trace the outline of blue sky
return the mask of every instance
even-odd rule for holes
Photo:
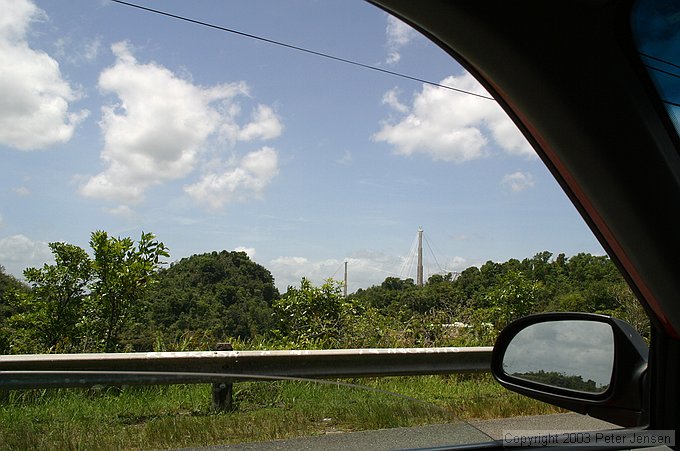
[[[415,277],[402,270],[418,228],[423,226],[427,240],[426,272],[457,271],[486,262],[530,257],[538,252],[603,254],[602,249],[536,155],[495,102],[372,71],[101,0],[38,1],[0,0],[0,158],[0,263],[13,275],[50,261],[48,242],[64,241],[86,247],[91,232],[100,228],[114,235],[138,238],[141,231],[153,232],[170,248],[171,260],[214,250],[243,250],[272,272],[281,291],[305,275],[317,283],[328,277],[342,278],[341,265],[348,260],[350,291],[381,282],[387,276]],[[142,2],[145,6],[385,69],[483,94],[483,90],[456,62],[416,32],[363,1],[156,0]]]

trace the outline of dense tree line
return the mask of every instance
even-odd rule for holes
[[[158,274],[158,283],[151,289],[147,302],[147,321],[144,330],[139,330],[139,336],[155,334],[156,342],[177,344],[189,337],[202,336],[202,340],[223,341],[231,336],[246,339],[265,334],[275,327],[272,304],[280,297],[272,275],[266,268],[251,261],[245,252],[222,251],[190,256],[172,264],[169,268],[161,269]]]
[[[354,297],[382,309],[408,308],[412,312],[424,313],[433,309],[485,309],[505,303],[513,303],[520,309],[512,315],[525,314],[531,311],[604,311],[617,309],[618,303],[615,293],[625,283],[612,261],[607,257],[582,253],[569,258],[562,254],[553,259],[551,252],[543,252],[521,261],[514,259],[501,263],[489,261],[479,267],[469,267],[455,277],[451,274],[431,276],[423,287],[417,287],[411,279],[387,278],[381,285],[357,291]],[[532,305],[518,306],[524,299]]]
[[[542,252],[524,260],[511,259],[503,263],[489,261],[479,267],[469,267],[459,274],[432,275],[423,287],[416,286],[412,279],[387,278],[381,285],[358,291],[352,296],[355,301],[374,307],[391,315],[398,315],[404,320],[420,315],[436,315],[439,320],[447,324],[461,323],[466,325],[463,335],[471,339],[473,343],[491,344],[500,330],[511,321],[528,314],[549,311],[573,311],[612,314],[630,322],[645,335],[649,335],[649,324],[644,312],[612,261],[607,257],[581,253],[569,258],[561,254],[554,258],[550,252]]]
[[[217,342],[239,340],[244,347],[256,342],[269,347],[336,347],[462,345],[491,345],[498,332],[511,320],[538,311],[582,311],[612,314],[632,323],[644,334],[648,334],[648,322],[640,306],[609,257],[580,254],[570,257],[543,252],[522,260],[511,259],[503,263],[489,261],[479,267],[470,267],[459,274],[434,275],[420,288],[410,279],[386,278],[382,283],[343,297],[341,283],[330,279],[318,287],[304,278],[298,287],[289,287],[282,296],[276,289],[272,275],[266,268],[251,261],[245,253],[223,251],[194,255],[164,267],[160,259],[169,255],[164,245],[151,234],[143,234],[138,242],[125,238],[114,238],[101,231],[91,234],[92,258],[84,249],[65,243],[49,243],[56,263],[24,271],[25,284],[0,271],[0,353],[38,352],[127,351],[209,349]]]
[[[523,373],[514,373],[513,376],[551,386],[564,388],[589,393],[602,393],[607,390],[609,385],[598,385],[594,380],[584,380],[582,376],[578,375],[567,375],[554,371],[547,372],[543,370]]]

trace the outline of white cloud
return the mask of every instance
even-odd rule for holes
[[[260,150],[246,154],[238,163],[221,172],[214,172],[206,174],[195,184],[185,186],[184,191],[199,203],[213,209],[220,209],[225,205],[234,201],[241,201],[261,197],[266,187],[278,173],[278,154],[273,148],[265,147]]]
[[[256,253],[256,251],[254,248],[250,247],[239,246],[234,249],[234,251],[238,252],[242,252],[246,253],[251,260],[255,257]]]
[[[241,127],[235,122],[241,110],[235,99],[239,96],[248,96],[248,86],[243,82],[217,85],[207,88],[195,85],[156,63],[141,64],[136,60],[128,43],[120,42],[111,46],[116,58],[116,64],[100,73],[99,86],[103,92],[114,93],[120,101],[116,104],[103,107],[101,125],[104,137],[104,146],[101,156],[107,167],[103,172],[89,178],[81,188],[81,193],[86,196],[133,204],[142,202],[146,188],[186,177],[194,170],[200,158],[212,144],[210,140],[213,136],[224,144],[247,140],[274,138],[281,133],[282,127],[272,109],[260,104],[254,111],[252,120]],[[261,179],[255,167],[254,172],[255,183]],[[252,191],[258,189],[247,186]]]
[[[409,107],[399,101],[398,97],[399,95],[399,91],[396,87],[386,92],[383,96],[382,103],[389,106],[393,109],[400,113],[405,114],[409,112]]]
[[[315,261],[299,256],[286,256],[273,259],[267,266],[274,276],[277,288],[284,293],[288,286],[299,286],[300,281],[304,276],[317,285],[322,284],[326,279],[332,278],[341,282],[344,278],[344,261],[348,262],[348,292],[353,292],[360,288],[365,288],[375,285],[379,285],[388,277],[415,278],[415,274],[400,274],[402,267],[406,258],[374,251],[359,251],[344,260],[334,259],[328,259]],[[454,257],[448,262],[447,269],[454,271],[461,271],[466,268],[466,260],[461,257]]]
[[[270,107],[263,105],[259,105],[252,116],[251,122],[245,125],[238,133],[238,139],[242,141],[250,141],[256,139],[272,139],[278,137],[282,132],[283,127],[278,118]]]
[[[12,189],[13,192],[20,196],[28,196],[30,193],[30,189],[24,186],[20,186],[22,187],[17,187]]]
[[[388,53],[386,61],[389,64],[396,64],[401,58],[399,50],[406,45],[417,36],[416,31],[411,27],[395,17],[391,15],[387,15],[387,24],[386,28],[387,44],[387,49]]]
[[[51,252],[47,243],[39,241],[34,241],[22,234],[10,236],[0,239],[0,262],[6,269],[10,273],[18,277],[22,276],[24,269],[30,267],[41,266],[46,263],[50,263],[53,261]]]
[[[96,60],[102,49],[103,45],[101,36],[97,36],[88,40],[79,40],[75,42],[71,37],[62,37],[56,40],[54,44],[56,51],[56,55],[60,60],[65,61],[71,64],[78,65]]]
[[[535,185],[533,177],[530,173],[517,171],[511,174],[508,174],[503,177],[500,183],[514,192],[519,192],[532,187]]]
[[[447,263],[446,267],[452,271],[456,271],[460,272],[466,269],[469,265],[467,259],[460,256],[456,256],[451,259]]]
[[[347,260],[348,264],[348,291],[353,292],[360,288],[366,288],[375,285],[379,285],[388,277],[399,277],[399,271],[404,259],[403,257],[383,253],[374,251],[362,251],[353,253]],[[341,280],[343,273],[337,276]]]
[[[120,205],[113,208],[106,208],[103,210],[110,214],[121,218],[128,219],[134,217],[134,212],[129,206],[125,205]]]
[[[102,41],[100,36],[97,36],[90,41],[83,44],[83,48],[82,57],[88,61],[92,61],[96,59],[100,52],[102,47]]]
[[[299,256],[284,256],[272,260],[268,266],[274,277],[277,288],[284,293],[288,286],[299,286],[300,282],[303,277],[307,278],[315,284],[321,284],[326,279],[332,276],[335,271],[342,265],[342,261],[330,259],[315,262]]]
[[[424,155],[433,159],[459,163],[488,156],[491,143],[495,144],[507,153],[531,156],[534,152],[521,134],[496,102],[430,85],[423,85],[422,91],[416,94],[411,105],[405,105],[398,100],[396,90],[388,91],[383,98],[383,102],[400,114],[399,121],[384,122],[380,130],[373,136],[374,140],[390,144],[396,153],[402,155]],[[485,91],[471,75],[467,74],[457,77],[451,76],[441,81],[441,84],[476,93],[486,95]]]
[[[308,259],[304,257],[297,257],[292,256],[288,257],[280,257],[275,259],[270,262],[275,265],[290,266],[298,266],[303,265],[309,263]]]
[[[0,9],[3,13],[0,18],[0,90],[0,143],[21,150],[41,149],[70,140],[76,127],[89,113],[85,110],[75,113],[69,112],[69,103],[78,99],[78,95],[62,77],[58,62],[44,52],[31,49],[25,39],[30,23],[45,17],[45,13],[28,0],[0,0]]]
[[[350,164],[353,160],[353,156],[351,152],[349,151],[345,151],[342,157],[336,160],[336,163],[345,165]]]

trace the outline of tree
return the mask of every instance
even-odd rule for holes
[[[156,279],[157,272],[161,265],[160,258],[169,256],[166,246],[161,242],[157,241],[152,233],[142,233],[139,241],[136,246],[131,238],[110,237],[105,231],[94,231],[91,236],[90,245],[94,254],[92,265],[93,278],[90,287],[91,291],[90,300],[91,311],[94,315],[93,322],[103,341],[105,352],[112,352],[117,346],[120,333],[139,313],[147,291]]]
[[[24,276],[33,289],[29,291],[14,290],[11,297],[14,307],[14,311],[8,322],[16,332],[14,339],[15,349],[26,352],[77,350],[105,350],[109,352],[116,348],[120,332],[135,318],[139,318],[139,307],[161,264],[159,258],[168,256],[166,247],[155,239],[153,234],[143,232],[137,246],[131,238],[114,238],[102,231],[92,232],[90,244],[95,257],[90,257],[84,249],[67,243],[55,242],[48,244],[55,258],[55,264],[25,269]]]
[[[13,323],[26,325],[35,333],[39,342],[49,350],[64,349],[77,340],[80,334],[79,327],[84,312],[83,305],[92,269],[91,262],[86,252],[81,247],[61,242],[55,242],[48,244],[55,258],[55,265],[45,265],[41,268],[29,268],[24,271],[24,277],[33,288],[32,292],[17,296],[19,310],[24,311],[14,316]]]
[[[503,327],[513,320],[527,315],[532,313],[540,287],[538,283],[530,280],[521,272],[511,270],[499,278],[498,282],[494,287],[490,289],[487,295],[490,306],[496,313],[496,322],[501,326],[499,329]]]
[[[5,272],[5,268],[0,264],[0,324],[3,324],[5,320],[9,318],[15,311],[15,304],[12,302],[17,293],[26,293],[30,291],[30,287],[13,276]]]
[[[251,260],[245,252],[225,251],[193,255],[182,259],[159,271],[157,284],[152,287],[148,305],[149,320],[158,330],[156,335],[162,335],[162,339],[172,341],[187,335],[201,335],[212,341],[225,341],[231,338],[249,339],[266,333],[274,327],[272,303],[279,295],[270,271]]]
[[[617,308],[612,313],[612,315],[627,322],[635,328],[637,332],[641,334],[648,344],[651,340],[651,326],[649,317],[643,306],[629,287],[624,283],[610,286],[611,291],[618,304]]]
[[[30,288],[26,285],[11,275],[6,273],[4,267],[0,264],[0,354],[5,354],[10,352],[11,346],[13,339],[17,334],[8,321],[10,317],[17,313],[17,299],[21,298],[24,294],[30,292]]]
[[[281,324],[283,333],[296,344],[301,346],[318,345],[333,347],[337,346],[347,323],[351,317],[357,314],[356,307],[353,302],[345,299],[342,294],[342,283],[329,278],[321,287],[315,287],[308,279],[302,278],[299,288],[289,287],[286,293],[274,305]]]

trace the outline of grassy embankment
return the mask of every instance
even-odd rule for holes
[[[363,390],[351,387],[304,382],[260,382],[238,383],[234,386],[235,412],[215,413],[210,410],[210,386],[198,385],[155,387],[135,387],[122,390],[108,389],[98,392],[71,389],[13,392],[0,403],[0,449],[46,449],[65,450],[74,449],[156,449],[268,440],[341,431],[349,431],[452,422],[460,419],[508,417],[522,415],[556,413],[558,409],[507,391],[494,382],[489,374],[468,376],[459,375],[383,378],[351,381],[371,387],[376,390]],[[384,390],[425,401],[417,402],[400,397],[390,396],[377,390]]]

